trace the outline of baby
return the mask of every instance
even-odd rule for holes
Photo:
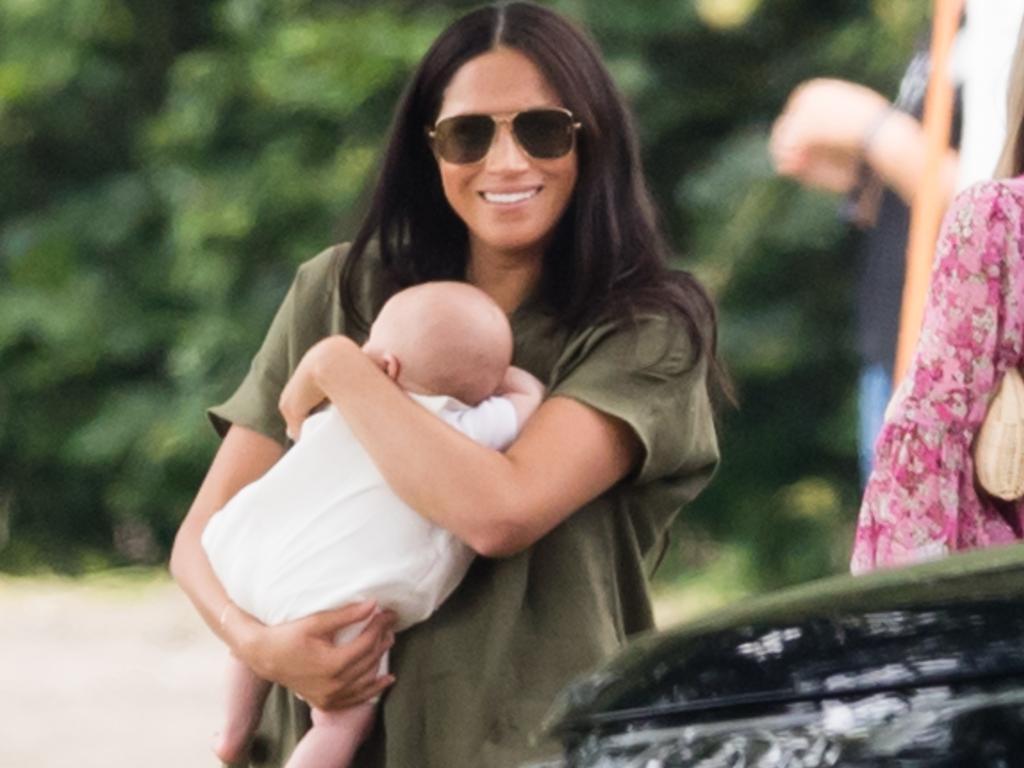
[[[369,598],[397,614],[398,631],[427,618],[458,585],[474,556],[467,546],[411,509],[393,493],[335,408],[329,407],[306,418],[296,444],[260,479],[244,488],[209,521],[201,540],[214,570],[234,604],[271,625]],[[362,349],[417,402],[477,442],[499,451],[507,447],[543,398],[544,386],[527,372],[510,366],[513,347],[511,329],[503,312],[485,293],[465,283],[435,281],[397,292],[381,310]],[[313,710],[313,726],[296,748],[286,767],[347,766],[372,724],[376,707],[370,703],[334,712]],[[235,658],[228,672],[228,709],[226,723],[215,749],[219,758],[229,763],[243,756],[270,686]],[[366,623],[343,629],[335,641],[351,640]]]

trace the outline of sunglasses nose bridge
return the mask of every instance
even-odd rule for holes
[[[529,165],[529,155],[521,145],[515,133],[513,121],[515,116],[492,117],[495,124],[494,134],[485,159],[488,165],[498,165],[502,167],[520,167]]]

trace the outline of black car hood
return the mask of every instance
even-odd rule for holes
[[[556,733],[655,716],[726,710],[986,679],[1024,676],[1024,545],[951,557],[939,562],[856,577],[835,577],[748,601],[695,622],[638,639],[600,668],[570,685],[555,703],[547,719],[547,730]]]

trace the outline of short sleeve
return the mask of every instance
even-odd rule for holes
[[[441,416],[458,430],[481,445],[497,450],[502,451],[510,445],[519,432],[515,408],[508,398],[493,395],[473,407],[451,412],[442,412]]]
[[[253,359],[247,374],[233,394],[223,403],[208,409],[207,414],[217,432],[223,436],[231,425],[243,426],[270,437],[282,445],[286,444],[285,424],[278,409],[279,397],[292,372],[306,350],[318,340],[331,333],[330,319],[333,290],[337,275],[338,249],[332,247],[300,266],[295,278],[274,317],[263,343]]]
[[[673,476],[710,476],[718,460],[718,449],[711,406],[707,388],[707,362],[703,357],[694,355],[693,345],[684,327],[666,317],[650,316],[629,324],[595,326],[570,342],[554,370],[549,396],[569,397],[622,421],[632,429],[643,447],[644,456],[635,481],[641,484]]]

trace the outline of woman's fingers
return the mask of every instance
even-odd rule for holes
[[[344,695],[340,694],[335,697],[330,697],[321,708],[330,710],[341,709],[366,702],[379,695],[395,682],[395,677],[391,674],[379,676],[375,672],[362,678],[346,690]]]
[[[869,88],[852,82],[825,78],[808,80],[796,88],[787,101],[776,127],[785,127],[786,140],[797,147],[826,149],[833,151],[859,154],[867,132],[874,121],[891,107],[888,100]]]
[[[286,433],[294,442],[299,437],[302,423],[311,411],[324,400],[324,395],[315,382],[312,370],[315,363],[317,349],[321,347],[322,342],[316,345],[303,356],[279,397],[278,407],[286,423]]]
[[[858,154],[842,150],[826,144],[818,145],[811,143],[808,135],[798,120],[787,112],[775,120],[769,141],[769,153],[776,172],[813,188],[842,193],[848,192],[857,182],[861,161]]]
[[[859,180],[860,168],[860,159],[840,153],[814,153],[806,164],[802,174],[802,179],[804,183],[819,189],[837,193],[847,193],[856,186]]]
[[[337,632],[355,624],[365,621],[370,618],[377,609],[376,601],[367,600],[346,605],[340,608],[322,611],[312,615],[303,620],[308,624],[310,633],[332,639]]]
[[[372,619],[359,635],[351,640],[339,644],[331,651],[331,662],[335,669],[335,678],[343,684],[359,677],[368,670],[376,668],[382,655],[393,645],[395,615],[390,612],[381,612]]]
[[[330,674],[323,697],[316,705],[329,709],[336,709],[366,701],[378,694],[394,681],[393,676],[379,674],[382,656],[395,644],[393,628],[396,618],[391,611],[377,612],[356,638],[336,644],[332,641],[335,633],[367,618],[365,606],[360,605],[357,610],[341,609],[320,614],[321,620],[319,628],[331,646],[325,653],[324,660]]]
[[[394,679],[379,677],[378,672],[381,656],[393,645],[396,616],[391,611],[379,611],[374,601],[366,601],[319,613],[296,621],[266,629],[267,641],[265,652],[270,660],[263,668],[251,664],[262,676],[280,683],[293,690],[317,708],[336,708],[368,700],[385,688]],[[335,637],[340,631],[366,623],[359,634],[350,640],[336,643]]]
[[[366,602],[316,614],[312,630],[331,646],[325,651],[325,664],[335,685],[346,689],[368,675],[374,680],[382,656],[394,643],[393,628],[397,617],[390,611],[378,611],[374,602]],[[362,622],[368,622],[359,634],[348,640],[336,642],[335,637],[338,633]]]
[[[301,426],[308,412],[303,411],[298,402],[298,397],[294,389],[290,390],[286,389],[283,393],[279,402],[279,409],[285,422],[286,430],[286,434],[291,441],[296,442],[301,432]]]
[[[372,645],[367,645],[364,640],[358,649],[353,650],[340,645],[338,657],[339,665],[334,678],[340,686],[346,686],[353,685],[368,675],[375,678],[380,666],[381,657],[394,645],[394,635],[388,632],[385,636],[373,639]]]

